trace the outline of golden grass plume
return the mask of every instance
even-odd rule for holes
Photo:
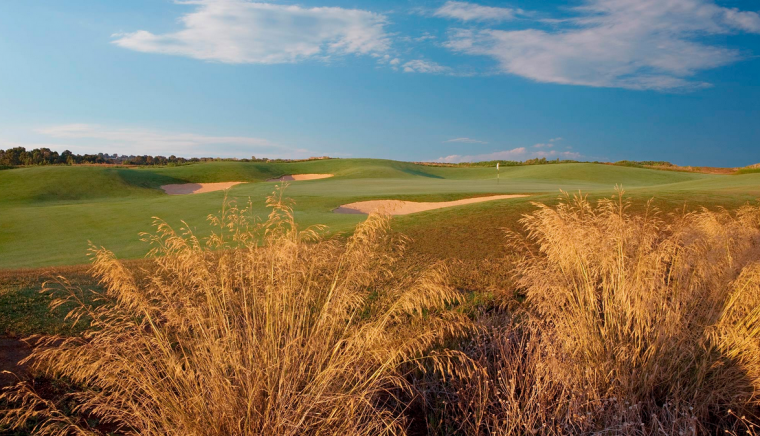
[[[415,368],[445,364],[443,357],[433,357],[427,352],[444,338],[461,335],[470,327],[467,319],[443,308],[460,300],[459,294],[447,284],[445,271],[439,266],[399,272],[397,260],[404,255],[404,240],[391,234],[388,216],[371,214],[345,243],[320,239],[321,228],[297,229],[290,205],[280,189],[267,199],[272,212],[263,223],[253,218],[249,207],[242,208],[227,200],[219,214],[208,218],[216,231],[203,242],[184,226],[179,232],[158,219],[155,233],[143,235],[153,245],[151,264],[139,274],[127,268],[106,249],[93,248],[93,272],[105,287],[105,304],[94,307],[81,304],[69,314],[72,320],[92,319],[84,336],[72,338],[50,337],[41,339],[29,360],[37,371],[50,377],[68,379],[78,388],[68,395],[76,415],[96,418],[122,434],[157,435],[363,435],[404,434],[406,425],[394,396],[408,387],[403,368],[409,363],[426,361]],[[54,404],[40,397],[29,383],[21,383],[1,396],[15,406],[0,414],[0,424],[18,428],[34,418],[38,435],[98,434],[98,430],[56,408]],[[69,299],[58,301],[58,305],[77,299],[77,290],[72,288]]]
[[[526,299],[523,310],[485,315],[480,321],[483,331],[460,346],[483,370],[475,377],[456,378],[447,383],[433,383],[430,409],[438,434],[509,435],[621,434],[626,435],[688,434],[756,434],[760,420],[760,207],[746,206],[733,212],[704,210],[664,217],[651,207],[641,214],[631,214],[622,189],[617,197],[592,204],[585,196],[564,194],[556,208],[542,205],[522,219],[526,234],[511,234],[510,246],[524,255],[514,266],[514,281]]]

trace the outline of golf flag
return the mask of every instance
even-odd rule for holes
[[[497,163],[497,172],[499,169],[499,163]]]

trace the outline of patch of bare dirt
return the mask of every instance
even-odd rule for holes
[[[14,338],[0,337],[0,388],[12,385],[26,376],[26,371],[24,367],[19,365],[19,362],[28,356],[31,352],[31,347],[22,340]]]

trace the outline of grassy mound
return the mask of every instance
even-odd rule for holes
[[[392,199],[415,201],[450,201],[474,196],[506,194],[533,194],[531,200],[550,201],[560,190],[588,192],[595,196],[610,195],[616,185],[623,184],[635,197],[657,197],[674,204],[737,205],[760,196],[760,174],[726,176],[632,168],[598,164],[566,164],[538,165],[503,168],[497,184],[495,168],[474,167],[470,168],[439,167],[376,159],[334,159],[294,163],[212,162],[174,167],[117,168],[84,166],[20,168],[0,172],[0,269],[83,264],[87,240],[112,247],[120,258],[137,258],[146,254],[134,237],[149,224],[153,216],[160,216],[177,226],[182,219],[203,233],[205,216],[215,211],[224,194],[220,192],[186,196],[167,196],[159,187],[164,184],[239,181],[249,181],[231,188],[230,196],[241,199],[252,198],[258,214],[266,212],[254,199],[265,197],[276,184],[264,180],[288,174],[326,173],[336,175],[328,179],[292,183],[288,194],[298,202],[297,220],[301,225],[326,224],[335,232],[351,232],[362,217],[333,214],[332,210],[343,204],[365,200]],[[462,206],[440,213],[433,211],[394,221],[416,236],[445,229],[452,235],[458,252],[473,251],[469,242],[493,238],[489,229],[508,225],[513,227],[521,213],[531,210],[516,199],[485,205]],[[438,240],[448,239],[445,233]]]
[[[65,202],[85,200],[118,199],[137,196],[153,196],[161,194],[158,190],[161,185],[177,183],[203,183],[236,181],[259,182],[289,174],[327,173],[336,175],[336,179],[376,179],[409,181],[462,180],[490,180],[497,176],[494,168],[455,168],[427,166],[403,162],[369,159],[336,159],[331,160],[288,163],[236,162],[213,162],[171,167],[147,168],[110,168],[106,166],[49,166],[22,168],[0,172],[0,183],[4,188],[0,194],[0,204],[31,204],[45,202]],[[502,168],[501,177],[505,183],[519,183],[526,186],[532,183],[547,183],[577,187],[595,188],[599,185],[613,186],[617,184],[633,187],[662,185],[714,178],[703,174],[672,172],[594,164],[558,164]]]
[[[173,179],[148,172],[140,172],[128,169],[80,166],[75,167],[59,166],[41,166],[0,171],[0,203],[6,206],[15,205],[33,205],[43,203],[66,203],[71,202],[121,199],[128,197],[156,196],[160,193],[150,188],[165,183],[170,183]]]

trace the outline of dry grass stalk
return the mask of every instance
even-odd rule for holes
[[[565,196],[556,208],[537,204],[538,209],[522,219],[527,236],[512,235],[511,246],[525,256],[515,266],[515,281],[527,299],[523,311],[487,315],[479,321],[485,330],[460,348],[484,369],[475,377],[460,377],[445,383],[427,378],[430,421],[438,434],[511,435],[621,434],[626,435],[697,434],[755,434],[758,422],[760,383],[760,208],[747,206],[734,212],[708,210],[664,218],[652,208],[640,215],[630,214],[622,190],[617,198],[592,205],[582,196]]]
[[[105,249],[93,248],[93,271],[105,287],[107,303],[94,308],[82,304],[69,315],[75,320],[86,314],[93,320],[84,336],[75,338],[43,338],[30,359],[35,368],[47,376],[68,379],[81,388],[69,396],[77,405],[75,412],[97,418],[125,434],[156,435],[269,435],[334,434],[357,435],[404,434],[406,426],[393,395],[408,387],[401,364],[424,361],[442,370],[447,354],[432,358],[427,352],[446,337],[462,335],[469,327],[469,321],[443,308],[461,298],[447,283],[444,269],[433,266],[418,274],[398,270],[396,261],[403,255],[404,241],[391,236],[388,216],[371,215],[345,244],[319,240],[320,228],[298,231],[289,203],[280,190],[267,200],[272,211],[265,223],[252,219],[249,208],[240,208],[226,201],[220,214],[209,218],[217,230],[204,244],[185,227],[178,232],[157,219],[157,232],[144,237],[153,244],[152,266],[137,276]],[[21,384],[1,396],[17,406],[0,414],[0,425],[19,427],[32,418],[40,420],[36,434],[97,434],[97,430],[58,411],[53,404],[40,398],[29,384]],[[77,289],[71,289],[70,299],[77,300]]]
[[[642,425],[652,431],[704,431],[707,424],[724,422],[728,408],[757,411],[760,380],[760,208],[745,206],[734,213],[704,210],[675,217],[667,225],[652,208],[638,217],[627,213],[628,204],[621,189],[617,199],[600,201],[595,208],[580,194],[554,208],[544,207],[521,220],[539,251],[519,265],[519,284],[526,290],[529,306],[549,352],[553,372],[569,388],[595,396],[601,402],[613,400],[617,409],[601,428],[634,434],[629,427]]]

